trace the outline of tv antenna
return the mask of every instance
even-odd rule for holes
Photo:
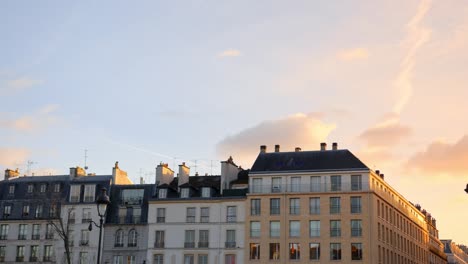
[[[88,158],[87,154],[88,150],[86,149],[84,149],[84,169],[87,170],[88,169],[87,162],[87,156]]]
[[[27,168],[26,175],[30,175],[31,171],[31,168],[33,164],[37,164],[38,163],[30,160],[28,160],[27,163]]]

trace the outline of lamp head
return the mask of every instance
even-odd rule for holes
[[[98,197],[96,201],[98,213],[99,216],[102,217],[106,214],[107,207],[110,203],[110,201],[109,197],[106,193],[106,188],[102,188],[101,190],[101,194]]]

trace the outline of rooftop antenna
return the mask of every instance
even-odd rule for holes
[[[211,173],[211,177],[213,174],[213,160],[210,160],[210,165]]]
[[[38,163],[30,160],[28,160],[27,163],[27,168],[26,175],[30,175],[31,171],[31,168],[33,164],[37,164]]]
[[[88,158],[87,154],[88,150],[86,148],[84,151],[85,155],[84,156],[84,169],[87,170],[88,169],[87,162],[87,156]]]
[[[195,166],[194,165],[195,169],[196,174],[197,172],[197,160],[194,160]]]

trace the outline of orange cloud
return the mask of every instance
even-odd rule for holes
[[[27,77],[22,77],[20,78],[12,79],[4,81],[4,83],[0,85],[0,95],[7,95],[27,89],[33,87],[33,86],[42,84],[43,82],[42,80],[38,80]]]
[[[426,150],[415,154],[407,161],[406,168],[415,169],[421,172],[434,174],[453,175],[461,175],[465,176],[468,172],[468,135],[464,135],[458,142],[452,144],[441,142],[434,142],[429,145]]]
[[[270,152],[275,144],[281,144],[281,151],[294,151],[294,147],[300,147],[304,150],[311,150],[319,148],[319,143],[325,140],[330,133],[336,128],[335,124],[326,124],[319,119],[316,114],[308,114],[299,113],[281,119],[265,121],[253,127],[245,129],[234,135],[227,137],[217,144],[216,150],[218,155],[224,158],[231,155],[237,160],[239,165],[250,166],[254,161],[259,151],[259,145],[266,145],[270,148],[266,150]]]
[[[385,115],[379,123],[361,133],[358,137],[362,141],[366,142],[367,146],[373,148],[377,148],[395,146],[410,135],[412,131],[410,127],[401,124],[398,115],[394,113],[390,113]]]
[[[5,114],[0,113],[0,127],[3,127],[15,130],[21,132],[32,132],[37,131],[54,123],[58,120],[53,114],[59,106],[51,103],[50,105],[46,105],[33,113],[15,118],[12,118]]]
[[[241,52],[239,50],[235,49],[228,49],[226,50],[225,50],[218,54],[218,57],[222,58],[225,57],[237,57],[241,55]]]
[[[4,167],[5,168],[15,168],[19,166],[21,164],[25,163],[26,160],[30,152],[26,149],[16,148],[0,148],[0,166]]]
[[[337,56],[340,60],[347,61],[359,60],[366,59],[369,57],[369,52],[367,49],[363,48],[356,48],[354,49],[344,50],[338,53]]]

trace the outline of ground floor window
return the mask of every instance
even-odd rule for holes
[[[299,243],[290,243],[289,246],[289,259],[294,260],[299,260],[300,258],[300,247]]]
[[[318,243],[311,243],[310,242],[309,247],[310,260],[319,260],[320,258],[320,244]]]
[[[352,260],[362,260],[362,243],[352,243],[351,246],[351,250]]]

